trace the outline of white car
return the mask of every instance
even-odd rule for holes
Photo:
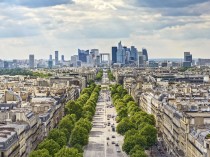
[[[119,147],[117,147],[116,150],[117,152],[121,152],[121,151]]]

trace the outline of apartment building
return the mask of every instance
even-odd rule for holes
[[[35,149],[42,140],[48,135],[49,131],[56,127],[64,115],[64,106],[66,101],[71,100],[77,99],[81,90],[86,85],[80,79],[76,78],[77,79],[72,78],[69,85],[64,84],[54,81],[51,85],[50,79],[42,79],[40,78],[36,79],[32,79],[25,77],[17,77],[1,76],[0,79],[0,157],[28,157],[30,152]]]

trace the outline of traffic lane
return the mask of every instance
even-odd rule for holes
[[[101,103],[97,103],[96,112],[93,118],[93,126],[89,135],[89,142],[86,148],[85,149],[84,153],[84,157],[105,157],[105,152],[104,135],[104,118],[105,112],[104,105],[103,101],[102,103],[100,102]]]
[[[107,155],[111,157],[112,154],[112,157],[114,152],[114,156],[119,157],[124,157],[122,149],[123,139],[123,137],[121,135],[117,134],[116,129],[117,123],[115,121],[116,112],[114,107],[108,108],[106,108],[107,115],[111,115],[111,116],[109,119],[107,116],[107,125],[109,121],[110,125],[111,126],[107,126],[107,129],[110,140],[109,142],[109,148],[107,150]],[[115,127],[115,131],[112,131],[112,129],[111,125],[113,125]],[[116,144],[111,144],[112,143],[113,140],[115,142],[113,143],[118,143],[119,146],[115,146],[115,145]],[[110,106],[111,102],[110,100],[108,103],[107,101],[107,106]],[[113,135],[116,138],[112,138]],[[116,150],[120,150],[119,152]],[[114,116],[112,119],[113,114]],[[110,147],[110,143],[111,145]]]

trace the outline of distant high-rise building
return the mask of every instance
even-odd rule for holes
[[[64,55],[62,55],[61,58],[62,62],[66,61],[65,60]]]
[[[0,68],[4,68],[4,61],[0,59]]]
[[[74,55],[72,56],[71,57],[70,63],[73,67],[77,67],[78,66],[77,61],[78,63],[78,55]]]
[[[4,69],[8,69],[9,67],[9,62],[8,61],[4,61]]]
[[[59,61],[59,52],[57,51],[55,51],[55,65],[58,65]]]
[[[144,59],[145,56],[141,53],[143,52],[138,52],[138,58],[137,62],[138,60],[137,64],[138,62],[138,67],[144,67],[145,66],[144,63],[145,62]]]
[[[53,61],[51,60],[49,60],[48,63],[48,68],[51,69],[52,69],[53,65]]]
[[[191,52],[184,52],[184,61],[189,62],[193,63],[192,62],[192,54],[189,53]]]
[[[29,56],[29,67],[30,69],[34,69],[35,63],[34,55],[32,54],[30,55]]]
[[[202,66],[210,66],[210,59],[203,59],[199,58],[197,62],[197,65]]]
[[[192,65],[192,54],[189,53],[191,52],[184,52],[184,58],[183,67],[191,67]]]
[[[125,58],[126,54],[126,47],[123,47],[121,43],[121,40],[118,44],[117,55],[117,63],[125,64],[125,60],[126,56]]]
[[[53,60],[52,55],[49,55],[49,60],[52,61]]]
[[[144,59],[143,55],[139,56],[138,57],[138,67],[144,67]]]
[[[96,66],[100,66],[100,56],[98,56],[100,55],[96,56]]]
[[[117,47],[112,47],[112,64],[117,63]]]
[[[89,54],[89,50],[84,51],[86,50],[82,50],[78,49],[78,54],[79,60],[86,63],[87,61],[87,57]]]
[[[152,60],[153,61],[149,61],[149,65],[148,66],[152,68],[155,68],[159,66],[158,63],[159,62],[156,62]]]
[[[91,49],[90,54],[92,54],[95,59],[98,54],[99,56],[99,49]]]
[[[145,61],[148,61],[148,53],[146,49],[144,47],[142,50],[142,53],[145,57]]]
[[[130,60],[137,61],[137,55],[138,57],[137,52],[137,48],[136,50],[135,46],[131,46],[130,56]]]

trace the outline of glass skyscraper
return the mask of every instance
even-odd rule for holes
[[[117,47],[112,47],[112,63],[117,63]]]

